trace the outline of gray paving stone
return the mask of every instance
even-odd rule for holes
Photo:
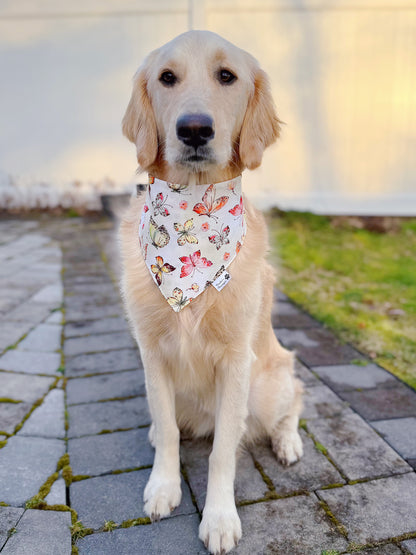
[[[108,317],[120,316],[123,312],[121,306],[117,303],[113,303],[113,304],[101,306],[84,306],[83,308],[71,307],[71,304],[67,305],[65,315],[66,322],[78,322],[84,320],[95,320]]]
[[[52,485],[49,493],[46,497],[45,500],[48,505],[59,505],[66,504],[66,486],[65,482],[63,478],[59,478],[59,479],[55,481]]]
[[[399,536],[407,533],[416,531],[416,476],[414,472],[406,474],[335,489],[319,491],[319,497],[323,498],[335,516],[347,529],[350,541],[364,544]]]
[[[25,403],[14,403],[0,402],[0,430],[8,434],[12,434],[17,426],[31,409],[31,404]]]
[[[153,464],[154,452],[149,443],[147,438],[148,432],[148,427],[143,429],[121,432],[71,439],[68,442],[68,450],[70,457],[71,465],[74,475],[80,474],[93,476],[113,471],[141,467]]]
[[[208,473],[208,458],[212,448],[212,442],[207,440],[198,439],[190,441],[188,440],[181,442],[181,460],[185,467],[189,482],[197,503],[199,509],[201,512],[205,504]],[[261,498],[268,492],[267,486],[262,479],[260,474],[255,467],[252,458],[248,452],[243,452],[239,458],[237,465],[235,484],[235,494],[236,502]]]
[[[114,332],[112,333],[106,333],[81,337],[77,337],[66,339],[64,343],[64,352],[65,356],[74,356],[79,354],[83,354],[106,351],[111,351],[126,348],[134,348],[135,344],[129,332]]]
[[[65,291],[71,295],[76,294],[83,294],[89,296],[97,294],[104,296],[108,296],[113,294],[115,289],[113,284],[108,277],[107,282],[102,280],[96,281],[92,283],[81,281],[83,282],[69,282],[65,279]]]
[[[64,333],[66,338],[81,336],[92,334],[96,334],[113,332],[124,331],[128,331],[128,327],[124,319],[120,317],[114,317],[112,318],[105,318],[98,320],[90,320],[70,323],[65,326]]]
[[[94,402],[106,399],[127,397],[141,395],[145,395],[145,383],[143,370],[134,370],[83,378],[76,378],[68,380],[66,389],[67,395],[67,402],[69,405],[79,403]]]
[[[56,388],[50,391],[45,398],[42,404],[37,408],[33,412],[18,433],[18,435],[27,436],[33,436],[57,438],[65,438],[65,422],[64,413],[65,409],[64,390]]]
[[[157,555],[204,555],[208,553],[198,538],[199,519],[198,515],[185,515],[166,519],[159,522],[148,525],[135,526],[127,529],[117,529],[110,533],[98,533],[87,536],[77,542],[80,555],[131,555],[138,553]]]
[[[69,420],[69,424],[68,437],[72,438],[92,434],[98,434],[104,431],[112,431],[125,429],[148,425],[151,423],[146,397],[135,397],[135,398],[122,401],[113,401],[74,405],[68,406]]]
[[[9,532],[12,528],[15,528],[25,509],[20,508],[8,507],[0,507],[0,551],[6,542],[8,538]]]
[[[412,540],[408,540],[401,543],[402,547],[403,545],[411,555],[416,555],[416,539],[410,539]]]
[[[70,532],[71,520],[70,512],[39,511],[41,510],[27,510],[22,517],[17,527],[17,532],[8,540],[1,554],[8,555],[38,554],[47,555],[69,555],[71,552],[71,536]]]
[[[280,495],[285,495],[289,493],[303,490],[312,491],[327,485],[345,482],[340,474],[321,452],[316,449],[313,442],[306,434],[303,430],[300,430],[304,449],[304,455],[296,464],[286,467],[278,463],[277,459],[270,446],[264,444],[255,446],[252,450],[254,458],[260,463],[267,476],[273,481],[276,491]]]
[[[58,460],[65,453],[65,441],[54,439],[14,436],[9,439],[6,446],[0,450],[0,489],[2,501],[15,506],[22,506],[30,498],[37,493],[40,487],[50,475],[55,472]]]
[[[66,359],[66,366],[65,375],[68,377],[74,377],[91,374],[97,374],[117,372],[142,368],[142,364],[138,355],[137,349],[121,349],[116,351],[91,354],[74,356]]]
[[[295,363],[295,373],[298,378],[303,382],[305,386],[310,387],[318,385],[322,385],[322,382],[318,379],[316,377],[311,371],[298,360],[296,358]]]
[[[0,359],[0,369],[17,372],[20,372],[34,374],[55,374],[61,363],[61,355],[57,353],[26,351],[21,351],[17,349],[13,349],[6,352]]]
[[[47,391],[54,381],[54,378],[49,377],[18,374],[6,372],[0,372],[0,389],[2,397],[32,403],[44,395]]]
[[[9,322],[15,321],[17,323],[28,326],[28,322],[31,324],[28,329],[33,326],[42,322],[51,314],[51,310],[60,306],[56,303],[48,305],[28,300],[22,303],[6,315]]]
[[[0,318],[0,351],[5,349],[10,346],[15,344],[18,341],[28,332],[33,325],[30,321],[16,322],[10,321],[8,317],[6,318]]]
[[[344,474],[351,480],[374,477],[389,474],[397,474],[407,472],[410,468],[377,433],[356,414],[347,413],[337,417],[308,420],[308,429],[315,437],[328,451],[329,455],[335,462]]]
[[[273,304],[271,317],[272,319],[272,324],[274,328],[296,328],[298,329],[303,328],[316,327],[320,324],[310,316],[289,302],[282,302],[274,305]]]
[[[329,331],[320,327],[315,328],[308,328],[301,330],[294,330],[283,328],[274,330],[278,338],[285,346],[296,350],[297,356],[306,364],[310,366],[331,365],[336,365],[348,363],[355,359],[364,359],[361,354],[350,346],[342,343]]]
[[[344,391],[354,389],[367,389],[379,387],[393,387],[397,385],[398,381],[393,375],[374,364],[369,364],[366,366],[360,366],[352,364],[344,364],[346,365],[324,366],[313,367],[313,371],[317,373],[321,379],[336,391]]]
[[[359,551],[360,555],[402,555],[403,552],[396,546],[392,544],[388,544],[383,546],[363,551]],[[353,553],[349,553],[345,555],[356,555],[357,552]]]
[[[260,553],[290,555],[320,555],[323,550],[335,550],[344,551],[347,546],[347,542],[327,519],[315,496],[298,496],[252,505],[244,506],[238,509],[242,523],[243,537],[234,552],[239,555],[250,555]]]
[[[339,395],[349,403],[359,413],[368,420],[377,420],[402,417],[416,416],[416,393],[408,387],[403,384],[399,383],[396,387],[387,389],[380,388],[360,391],[339,392]]]
[[[41,289],[33,296],[31,298],[32,302],[45,303],[55,305],[60,305],[63,301],[63,287],[61,281],[56,282],[58,283],[53,284],[49,284]]]
[[[384,420],[371,422],[375,429],[379,431],[389,444],[400,453],[403,458],[410,459],[416,458],[416,418],[413,417],[388,420]]]
[[[410,466],[415,470],[416,470],[416,458],[411,458],[413,459],[408,459],[407,461]]]
[[[327,385],[318,385],[317,386],[305,389],[303,396],[303,402],[304,406],[301,417],[307,419],[307,420],[317,418],[337,416],[345,412],[351,412],[347,403],[343,402]]]
[[[45,321],[45,323],[50,324],[61,325],[63,321],[63,314],[61,310],[56,310],[51,313],[51,314]]]
[[[274,302],[286,302],[290,301],[289,297],[283,293],[283,292],[276,288],[275,287],[273,292]]]
[[[61,347],[61,328],[62,327],[48,324],[39,324],[19,343],[18,350],[34,351],[53,352],[59,350]]]
[[[85,526],[97,529],[104,525],[105,521],[112,520],[118,524],[126,520],[137,518],[143,518],[147,516],[144,511],[143,493],[152,469],[143,470],[113,475],[108,475],[75,482],[70,486],[71,505],[77,512],[79,518]],[[184,514],[196,513],[187,484],[182,480],[182,502],[172,513],[172,517]]]

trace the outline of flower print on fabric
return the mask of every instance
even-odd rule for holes
[[[175,312],[180,312],[208,287],[212,284],[217,288],[217,282],[243,246],[246,230],[243,201],[241,193],[241,176],[222,183],[189,186],[170,183],[151,177],[138,227],[141,254],[152,278],[167,302]],[[235,205],[236,199],[240,199],[240,203]],[[230,194],[233,198],[230,203]]]

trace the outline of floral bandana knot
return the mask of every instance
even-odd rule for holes
[[[143,257],[152,277],[169,304],[177,313],[212,284],[220,291],[228,282],[230,276],[226,270],[242,247],[246,231],[243,201],[241,191],[241,176],[225,182],[207,185],[180,185],[167,182],[149,176],[149,183],[139,225],[139,239]]]

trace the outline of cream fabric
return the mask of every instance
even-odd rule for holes
[[[212,284],[220,291],[232,277],[226,270],[243,245],[246,229],[241,188],[241,176],[221,183],[189,186],[169,183],[150,176],[139,227],[139,239],[144,260],[155,283],[172,308],[178,312]]]

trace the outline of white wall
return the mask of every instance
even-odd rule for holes
[[[128,0],[74,0],[70,3],[54,0],[0,1],[0,171],[28,184],[44,181],[58,186],[75,180],[97,182],[107,177],[121,185],[135,181],[135,149],[121,135],[120,124],[130,93],[132,75],[145,54],[191,26],[213,30],[254,54],[269,74],[280,118],[286,122],[281,141],[269,150],[260,169],[246,174],[244,180],[247,191],[259,207],[278,205],[283,208],[308,209],[325,213],[416,214],[416,0],[398,3],[394,0]]]

